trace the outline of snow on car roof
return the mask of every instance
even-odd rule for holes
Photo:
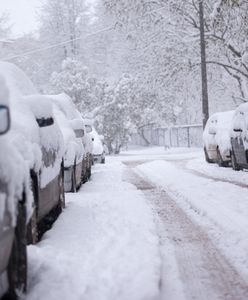
[[[234,114],[234,113],[233,109],[232,111],[218,112],[211,115],[209,119],[210,121],[214,119],[217,120],[218,124],[218,128],[228,129],[230,128],[230,124]]]
[[[236,111],[240,111],[244,112],[248,111],[248,103],[244,103],[240,105],[239,105],[236,110]]]
[[[13,64],[12,63],[0,61],[0,73],[4,79],[5,79],[10,91],[10,98],[14,98],[16,96],[23,95],[38,94],[37,89],[36,89],[31,81],[26,75],[23,71]]]
[[[53,116],[53,113],[52,104],[49,98],[49,97],[42,95],[30,95],[22,98],[28,105],[35,116],[37,118],[48,118]]]
[[[64,93],[60,93],[62,94],[54,95],[46,95],[50,98],[57,104],[64,113],[68,119],[73,120],[71,119],[81,118],[81,116],[75,105],[72,100],[70,96]]]

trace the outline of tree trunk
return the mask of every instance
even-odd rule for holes
[[[205,126],[209,117],[208,95],[207,75],[206,58],[206,46],[205,42],[204,23],[204,15],[203,4],[203,0],[199,0],[199,8],[200,28],[200,37],[201,57],[201,64],[202,84],[202,103],[203,123],[203,128],[205,128]]]

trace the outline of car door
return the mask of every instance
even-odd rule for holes
[[[244,112],[238,110],[235,114],[233,124],[234,124],[233,129],[235,136],[231,138],[232,147],[236,160],[237,164],[242,166],[247,164],[246,151],[245,152],[244,140],[245,134],[244,129],[245,131],[245,125]]]

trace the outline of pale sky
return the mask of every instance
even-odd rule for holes
[[[9,12],[10,16],[10,24],[13,24],[12,28],[13,36],[18,36],[24,33],[27,33],[32,32],[36,30],[38,26],[37,15],[41,1],[42,0],[0,0],[0,14],[7,10]]]

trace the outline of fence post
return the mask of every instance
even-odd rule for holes
[[[169,137],[170,143],[170,147],[172,147],[172,139],[171,130],[171,126],[169,129]]]
[[[187,127],[187,136],[188,144],[188,148],[190,148],[190,127]]]
[[[177,128],[177,147],[179,147],[179,128]]]

